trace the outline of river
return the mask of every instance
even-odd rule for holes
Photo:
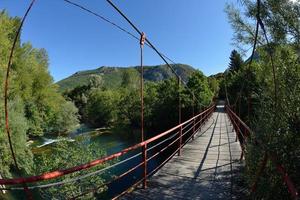
[[[53,150],[53,146],[54,144],[63,140],[69,141],[72,146],[72,142],[79,141],[83,142],[87,144],[94,144],[104,150],[105,154],[108,155],[121,151],[125,148],[131,146],[138,141],[133,137],[128,137],[129,134],[121,133],[115,129],[107,128],[102,128],[94,129],[90,128],[83,124],[75,130],[71,132],[65,137],[57,137],[49,135],[44,136],[35,138],[28,141],[27,145],[29,146],[32,151],[34,155],[45,154],[50,154]],[[20,194],[16,193],[15,195],[11,195],[8,191],[3,198],[10,200],[16,200],[22,198],[24,193]],[[114,169],[113,171],[117,174],[120,169]],[[0,193],[0,200],[2,197]]]
[[[106,155],[109,155],[120,151],[127,147],[131,146],[134,144],[138,143],[138,139],[131,136],[138,134],[126,134],[116,130],[116,129],[105,128],[95,129],[91,129],[85,126],[86,125],[81,125],[77,130],[70,133],[68,137],[61,137],[45,136],[29,141],[28,144],[32,150],[34,155],[51,153],[54,144],[62,140],[66,140],[71,143],[77,140],[83,141],[89,144],[93,143],[95,144],[105,151]],[[111,199],[111,198],[125,190],[142,177],[143,171],[142,166],[131,172],[129,176],[126,176],[108,185],[107,191],[105,192],[104,196],[101,196],[101,199]],[[112,176],[116,175],[117,176],[126,171],[132,167],[142,162],[142,155],[141,155],[129,161],[118,166],[113,168],[110,172]],[[163,161],[173,150],[153,159],[148,163],[147,167],[147,171],[151,171]],[[135,154],[139,153],[142,149],[138,149],[134,151],[127,154],[119,159],[119,161],[123,160]],[[148,154],[149,156],[155,152]]]
[[[117,152],[135,143],[133,139],[132,140],[124,135],[119,134],[117,131],[113,131],[109,128],[105,128],[91,129],[84,125],[80,125],[76,130],[70,133],[68,137],[61,137],[58,139],[54,136],[49,136],[49,135],[37,138],[29,142],[31,149],[34,154],[42,153],[51,152],[52,145],[61,140],[66,140],[70,142],[77,140],[81,140],[84,138],[85,142],[90,144],[94,143],[105,151],[106,154],[108,155],[112,153]]]

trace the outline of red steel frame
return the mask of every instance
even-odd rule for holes
[[[278,163],[277,158],[278,157],[273,154],[269,155],[265,154],[261,166],[259,167],[259,171],[255,180],[252,186],[252,191],[255,191],[258,180],[258,178],[262,173],[265,167],[268,160],[271,160],[276,166],[277,172],[281,174],[283,179],[283,181],[287,186],[291,196],[295,200],[299,198],[299,194],[296,188],[291,179],[282,165]],[[242,150],[241,158],[239,159],[242,159],[244,155],[246,139],[252,135],[253,133],[249,127],[238,117],[236,113],[233,112],[231,108],[227,105],[225,107],[226,112],[228,115],[236,132],[236,136],[239,140]],[[262,145],[257,141],[255,142],[259,145]]]
[[[118,179],[122,178],[143,165],[147,168],[147,162],[160,154],[171,146],[177,142],[180,142],[177,149],[166,160],[153,170],[150,172],[144,173],[142,178],[135,183],[132,187],[134,187],[138,185],[144,181],[153,174],[159,169],[170,159],[177,153],[180,154],[180,151],[184,144],[182,144],[183,140],[182,139],[186,134],[190,133],[189,137],[186,141],[190,140],[194,135],[208,119],[211,116],[215,109],[215,103],[208,108],[204,111],[184,122],[174,127],[151,138],[127,148],[126,148],[121,151],[105,157],[94,160],[88,163],[83,164],[69,168],[44,173],[40,175],[27,177],[18,178],[10,179],[0,179],[0,185],[16,185],[26,183],[35,183],[52,179],[54,179],[83,170],[85,170],[99,165],[109,161],[120,157],[139,148],[143,149],[142,153],[145,158],[142,162],[128,170],[122,174],[114,178],[108,182],[100,186],[101,187],[109,184]],[[158,141],[164,137],[173,134],[171,133],[178,135],[174,141],[169,144],[164,146],[161,150],[152,155],[151,157],[147,158],[147,152],[150,144]],[[72,198],[74,199],[94,191],[88,191],[84,193]],[[190,128],[183,133],[183,130],[187,129],[190,125]],[[126,190],[119,195],[122,195],[128,191]],[[118,195],[116,198],[120,196]]]

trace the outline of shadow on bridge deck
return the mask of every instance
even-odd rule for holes
[[[224,105],[219,104],[216,111],[195,137],[195,140],[192,140],[183,147],[181,156],[175,156],[154,175],[148,181],[148,189],[137,188],[132,193],[125,195],[122,199],[198,199],[241,199],[243,193],[239,185],[240,181],[239,176],[241,170],[244,165],[239,161],[241,150],[239,143],[235,141],[235,133],[224,110]]]

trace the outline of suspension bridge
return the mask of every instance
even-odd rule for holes
[[[99,176],[116,167],[120,167],[123,171],[116,175],[112,176],[100,185],[92,185],[82,193],[67,197],[64,199],[84,199],[87,195],[99,193],[99,189],[107,187],[110,192],[109,199],[238,199],[243,198],[243,193],[238,186],[238,180],[241,170],[245,167],[244,156],[246,152],[245,146],[255,133],[245,124],[226,102],[222,101],[217,102],[213,101],[209,106],[200,104],[204,107],[197,115],[193,108],[193,116],[182,123],[181,119],[181,104],[179,91],[178,114],[178,125],[147,139],[143,136],[143,82],[143,48],[144,44],[153,49],[172,71],[178,79],[179,90],[181,84],[186,85],[167,60],[174,62],[159,51],[131,21],[110,0],[106,0],[133,28],[139,34],[140,38],[100,15],[84,7],[69,0],[64,1],[100,18],[140,41],[141,53],[141,122],[142,141],[121,151],[115,153],[71,168],[61,169],[33,176],[23,177],[19,173],[18,178],[6,179],[0,177],[0,191],[24,191],[27,199],[33,199],[32,190],[50,188],[72,183],[80,184],[80,181],[93,176]],[[282,176],[283,182],[287,187],[292,199],[298,199],[298,192],[282,164],[278,163],[277,155],[270,153],[264,156],[250,191],[255,192],[257,184],[268,160],[275,164],[277,172]],[[9,83],[8,81],[15,45],[24,21],[35,1],[33,0],[23,18],[13,43],[8,64],[5,86],[5,111],[6,129],[15,166],[18,172],[18,166],[11,141],[7,107]],[[258,1],[258,9],[256,33],[253,50],[249,64],[250,67],[255,49],[259,25],[265,31],[262,22],[259,17],[259,0]],[[105,167],[92,171],[87,171],[103,164],[109,164]],[[192,90],[188,90],[192,95],[193,104],[197,101]],[[79,175],[64,178],[75,173]],[[258,145],[263,145],[258,141],[254,141]],[[126,186],[122,185],[126,181]]]
[[[243,165],[240,159],[242,151],[235,132],[231,123],[225,111],[224,104],[219,104],[211,116],[198,132],[194,132],[194,139],[190,140],[182,149],[180,155],[177,154],[154,175],[149,180],[146,189],[139,188],[130,194],[125,195],[123,199],[237,199],[242,198],[240,190],[237,179],[241,170]]]
[[[243,165],[240,161],[242,151],[237,136],[225,110],[225,104],[213,105],[197,115],[173,128],[145,141],[108,156],[82,165],[67,169],[55,171],[32,177],[12,179],[0,179],[0,184],[5,185],[14,185],[27,184],[59,178],[68,174],[91,168],[119,157],[120,161],[103,169],[74,179],[46,184],[26,186],[26,190],[33,190],[37,188],[45,188],[57,186],[80,180],[90,176],[100,174],[109,169],[120,165],[124,165],[139,156],[139,162],[135,165],[128,168],[118,176],[109,181],[104,185],[109,185],[122,179],[130,177],[132,172],[139,170],[141,174],[134,182],[131,186],[113,198],[136,199],[141,199],[141,195],[146,199],[150,199],[161,198],[165,199],[177,197],[185,198],[188,193],[190,198],[205,198],[209,197],[213,199],[217,197],[222,198],[226,197],[231,197],[233,184],[232,180],[235,173]],[[91,190],[71,198],[76,199],[84,196],[97,190],[98,185]],[[150,163],[157,157],[161,157],[163,160],[153,168]],[[134,187],[140,185],[147,189],[137,190],[130,194],[126,194]],[[19,187],[7,187],[6,190],[22,190],[25,188]],[[125,157],[128,153],[131,156]]]

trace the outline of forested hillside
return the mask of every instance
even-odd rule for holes
[[[68,90],[73,89],[78,86],[88,85],[93,78],[101,79],[101,83],[103,87],[110,88],[117,88],[121,86],[124,75],[129,77],[127,78],[132,80],[132,82],[139,79],[139,66],[133,67],[113,67],[103,66],[93,70],[80,71],[56,83],[60,86],[60,91],[64,91]],[[144,79],[147,81],[153,81],[155,82],[165,80],[175,76],[174,75],[171,70],[165,65],[159,65],[155,66],[144,66]],[[189,76],[196,70],[189,65],[179,64],[173,64],[172,66],[178,75],[180,75],[183,80],[187,81]]]

